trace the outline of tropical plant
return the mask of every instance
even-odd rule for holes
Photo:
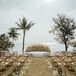
[[[5,34],[1,34],[0,37],[0,51],[9,51],[10,49],[10,48],[14,47],[14,44],[10,41],[9,37]]]
[[[10,28],[8,34],[8,35],[12,41],[12,43],[16,44],[13,42],[17,40],[15,39],[18,39],[18,35],[20,34],[18,34],[16,29],[14,28]],[[12,47],[11,50],[13,49]]]
[[[17,21],[16,23],[18,27],[18,28],[15,29],[22,30],[23,32],[23,37],[22,50],[23,54],[24,54],[24,50],[25,38],[26,31],[27,31],[35,24],[31,22],[29,23],[27,23],[27,21],[25,17],[21,18],[23,19],[19,19],[19,24]]]
[[[54,28],[49,32],[54,32],[55,36],[56,35],[55,39],[62,44],[66,45],[65,46],[65,51],[69,50],[68,49],[68,45],[69,47],[68,42],[69,41],[72,39],[74,39],[74,34],[76,27],[75,21],[73,19],[69,18],[64,15],[58,15],[56,16],[58,17],[53,19],[54,23]]]
[[[18,34],[16,29],[14,28],[10,28],[8,34],[10,38],[11,38],[13,43],[15,42],[13,41],[17,39],[19,34]]]

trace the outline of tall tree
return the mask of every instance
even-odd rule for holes
[[[17,22],[16,21],[18,28],[16,29],[24,31],[23,32],[23,37],[22,50],[22,51],[24,55],[24,50],[25,38],[26,31],[27,31],[35,24],[31,22],[29,23],[27,23],[27,21],[25,17],[21,18],[23,19],[19,19],[19,23]]]
[[[8,50],[12,47],[14,47],[14,45],[10,40],[8,36],[4,33],[5,34],[1,34],[0,37],[0,51],[10,51]]]
[[[16,44],[13,42],[17,40],[15,39],[18,39],[18,35],[20,34],[18,34],[16,29],[14,28],[10,28],[8,34],[8,35],[11,39],[13,44]],[[13,49],[12,47],[11,50]]]
[[[15,42],[13,41],[17,39],[19,34],[18,34],[16,29],[14,28],[10,28],[8,34],[10,38],[11,38],[13,43]]]
[[[68,42],[69,41],[72,39],[74,39],[74,32],[76,28],[76,25],[74,20],[65,16],[66,15],[58,15],[56,16],[58,17],[53,19],[54,23],[54,28],[49,32],[54,32],[55,36],[56,35],[55,39],[59,42],[65,45],[65,51],[69,50],[68,49],[68,45],[69,47]]]

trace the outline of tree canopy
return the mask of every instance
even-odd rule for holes
[[[18,34],[16,29],[14,28],[10,28],[8,33],[9,37],[13,39],[14,40],[16,40],[17,39],[19,34]]]
[[[67,17],[64,15],[57,15],[57,17],[53,19],[54,23],[54,27],[51,32],[55,32],[53,33],[56,35],[55,39],[60,43],[65,45],[65,51],[69,50],[68,49],[68,45],[69,47],[68,42],[69,41],[73,39],[74,39],[74,33],[76,28],[76,24],[74,20],[74,19]]]
[[[1,34],[0,37],[0,51],[9,51],[10,49],[10,48],[14,47],[14,44],[10,41],[9,37],[5,34]]]

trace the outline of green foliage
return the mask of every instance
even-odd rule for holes
[[[0,51],[9,51],[10,48],[14,47],[14,44],[10,41],[9,37],[5,34],[1,34],[0,37]]]
[[[74,39],[74,30],[76,29],[76,25],[74,20],[65,16],[66,15],[58,15],[56,16],[58,17],[53,19],[54,23],[54,30],[53,28],[52,33],[53,31],[56,36],[55,38],[59,43],[64,44],[65,44],[65,51],[67,51],[68,47],[68,41],[71,41],[69,40]]]
[[[24,30],[28,30],[35,24],[31,22],[29,23],[27,23],[27,21],[25,17],[21,18],[23,19],[19,19],[19,24],[17,21],[16,23],[18,27],[17,29],[19,29],[22,30],[20,29]]]
[[[18,34],[16,29],[14,28],[10,28],[8,33],[9,37],[13,39],[14,40],[16,40],[17,39],[19,34]]]
[[[25,39],[25,35],[26,31],[27,31],[35,24],[31,22],[29,23],[27,23],[27,21],[25,17],[21,18],[23,19],[19,19],[19,22],[16,22],[18,28],[15,29],[22,30],[23,32],[23,41],[22,46],[23,44],[22,49],[23,55],[24,53],[24,49]]]

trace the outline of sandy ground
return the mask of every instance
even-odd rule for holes
[[[27,64],[23,66],[22,73],[22,75],[20,76],[54,76],[54,70],[51,63],[50,62],[50,58],[46,57],[40,58],[29,57],[28,59],[28,63]],[[67,76],[76,76],[74,74],[69,72],[70,71],[65,71],[67,72]],[[55,74],[55,76],[56,76],[56,75]]]
[[[49,66],[48,62],[49,64],[49,59],[47,58],[29,58],[28,61],[29,59],[30,63],[28,63],[28,67],[25,71],[22,76],[54,76],[52,74],[52,70],[48,68]],[[26,67],[25,66],[25,68],[26,68]]]

